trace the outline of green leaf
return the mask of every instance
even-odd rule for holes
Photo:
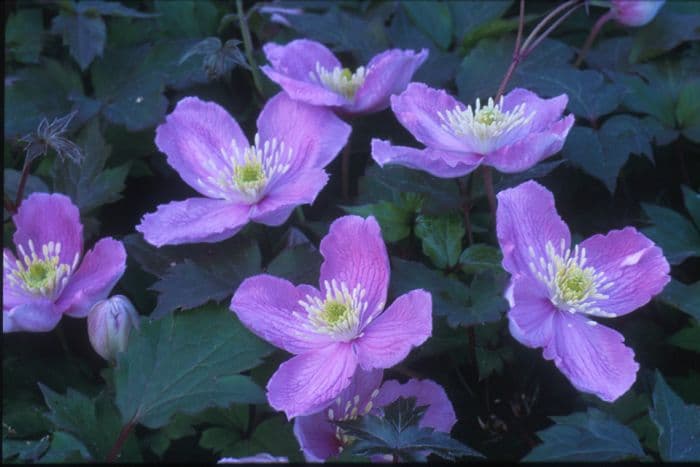
[[[51,32],[62,36],[63,44],[69,47],[69,51],[71,55],[76,61],[82,70],[85,70],[97,56],[101,56],[104,50],[106,39],[106,26],[103,19],[99,16],[90,16],[62,9],[58,16],[53,19]]]
[[[39,459],[49,447],[49,437],[47,436],[37,440],[22,440],[8,439],[3,436],[2,443],[2,457],[3,461],[17,457],[17,460],[28,461],[34,463]]]
[[[21,177],[21,172],[13,169],[4,169],[4,190],[10,197],[13,201],[16,197],[17,191],[19,187],[19,181]],[[29,175],[26,181],[26,183],[23,194],[25,198],[32,193],[37,192],[42,192],[44,193],[49,192],[49,188],[43,180],[37,176]]]
[[[700,406],[687,404],[677,395],[670,388],[664,380],[661,374],[657,370],[653,396],[653,408],[650,413],[652,419],[659,429],[659,451],[663,461],[678,462],[700,461],[700,422]]]
[[[650,204],[642,203],[643,210],[654,225],[641,230],[653,240],[660,245],[668,261],[672,264],[680,264],[688,257],[700,256],[700,231],[686,218],[674,210]]]
[[[461,44],[468,36],[474,36],[474,32],[493,22],[502,16],[508,9],[512,3],[512,0],[496,0],[487,2],[447,2],[453,21],[453,29],[456,40]],[[475,36],[471,40],[477,40],[482,37]]]
[[[441,269],[451,268],[458,263],[462,249],[462,240],[465,234],[465,230],[462,221],[461,216],[457,214],[450,214],[452,215],[439,217],[422,215],[417,218],[415,230],[416,236],[422,240],[423,253],[430,257],[434,265]]]
[[[628,459],[645,459],[645,455],[635,433],[630,429],[616,420],[612,416],[593,408],[589,408],[587,413],[579,412],[568,416],[558,417],[551,417],[556,424],[536,434],[544,442],[536,447],[522,460],[529,461],[612,461]]]
[[[55,158],[53,172],[54,191],[67,194],[83,213],[88,212],[100,206],[114,202],[121,199],[121,193],[125,187],[125,182],[130,167],[128,163],[118,167],[104,169],[111,152],[111,146],[107,145],[99,129],[98,120],[91,120],[78,139],[78,144],[83,150],[85,156],[81,162],[77,163],[69,159]]]
[[[674,48],[687,41],[692,41],[700,39],[700,14],[678,14],[669,10],[670,5],[661,10],[651,23],[643,28],[635,35],[629,61],[636,62],[648,60]]]
[[[78,13],[89,15],[103,15],[132,18],[148,18],[157,17],[158,14],[146,13],[126,7],[117,1],[106,1],[92,0],[90,1],[83,1],[73,5],[75,9]]]
[[[700,229],[700,193],[694,191],[688,187],[682,186],[682,190],[684,198],[685,205],[690,215],[696,226]]]
[[[444,49],[448,48],[452,39],[452,17],[448,3],[444,2],[417,0],[418,1],[405,2],[401,4],[417,27],[425,33],[439,46]]]
[[[57,428],[73,435],[86,447],[92,460],[101,461],[105,460],[121,430],[121,426],[118,413],[112,402],[103,394],[94,400],[70,388],[69,388],[64,396],[57,393],[40,383],[39,386],[44,396],[46,403],[50,410],[48,417]],[[121,460],[141,460],[135,437],[131,434],[122,452]]]
[[[160,14],[157,20],[161,30],[165,35],[180,38],[200,38],[210,36],[216,34],[219,20],[219,14],[216,6],[210,0],[185,0],[171,1],[157,0],[155,3],[155,11]]]
[[[658,299],[684,312],[700,321],[700,280],[694,283],[689,285],[684,284],[674,279],[666,286],[662,292],[658,297]]]
[[[408,237],[414,222],[414,218],[420,209],[423,203],[422,196],[411,193],[401,193],[399,196],[399,202],[382,201],[378,203],[367,204],[358,206],[345,206],[341,207],[347,212],[365,217],[373,215],[381,227],[383,239],[387,242],[396,242]]]
[[[52,434],[50,446],[48,450],[39,462],[44,463],[84,463],[90,460],[91,456],[83,443],[72,434],[61,431],[57,431]]]
[[[646,131],[646,127],[640,119],[627,115],[616,115],[605,121],[599,131],[586,127],[574,127],[568,136],[563,151],[564,157],[589,174],[603,182],[610,192],[614,193],[619,173],[631,154],[645,155],[650,159],[654,156],[650,144],[652,136]]]
[[[682,129],[684,135],[696,143],[700,143],[700,79],[686,84],[681,88],[676,109],[676,119],[680,128]]]
[[[5,32],[5,49],[11,59],[24,64],[34,64],[39,63],[39,58],[42,47],[42,35],[43,31],[42,16],[41,10],[37,9],[22,9],[13,14],[7,20]]]
[[[279,277],[283,277],[294,284],[317,284],[319,275],[320,268],[323,258],[315,247],[311,243],[297,245],[285,249],[267,265],[266,273]]]
[[[250,378],[239,373],[259,365],[263,357],[270,353],[271,348],[246,330],[226,307],[216,306],[205,306],[198,309],[167,315],[160,320],[142,321],[140,333],[130,340],[127,351],[118,355],[118,363],[114,374],[117,405],[121,413],[123,423],[138,422],[150,428],[164,427],[175,413],[196,413],[208,407],[225,407],[233,403],[262,403],[266,400],[261,390]]]
[[[301,454],[299,445],[293,433],[293,425],[285,420],[284,417],[276,416],[267,419],[257,425],[251,436],[247,439],[234,440],[233,445],[222,451],[222,456],[227,457],[243,457],[252,456],[262,452],[268,453],[274,456],[283,456],[288,457],[291,462],[302,462],[303,458]]]
[[[400,398],[384,408],[384,416],[367,415],[358,419],[350,421],[335,422],[348,435],[358,438],[348,449],[354,454],[362,456],[389,455],[405,461],[425,460],[427,454],[432,453],[449,460],[467,456],[476,457],[483,457],[480,453],[453,439],[447,433],[435,431],[431,428],[420,428],[419,423],[426,410],[426,406],[416,407],[416,398]]]
[[[172,311],[179,309],[190,309],[206,303],[210,300],[221,301],[232,295],[237,286],[246,278],[260,271],[261,258],[259,249],[255,241],[241,237],[235,237],[225,242],[208,246],[207,250],[208,254],[186,258],[180,262],[171,262],[158,281],[151,288],[159,293],[157,306],[150,317],[157,319]],[[195,248],[194,252],[201,251]]]
[[[468,274],[480,272],[485,270],[498,271],[502,270],[501,266],[502,256],[500,249],[486,244],[473,244],[465,249],[461,254],[459,259],[459,263],[463,271]]]
[[[693,326],[685,328],[670,337],[668,341],[669,343],[678,347],[700,353],[700,325],[696,322]]]

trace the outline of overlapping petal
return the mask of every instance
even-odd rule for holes
[[[417,406],[429,406],[420,422],[419,426],[432,428],[437,431],[449,433],[457,420],[453,407],[443,387],[431,380],[411,379],[403,384],[395,380],[386,381],[381,387],[375,401],[376,407],[383,407],[390,404],[401,397],[406,398],[415,397]]]
[[[52,301],[44,298],[35,298],[16,306],[9,310],[3,309],[3,333],[23,331],[36,332],[47,332],[53,330],[60,320],[62,315]]]
[[[85,317],[96,302],[107,297],[114,286],[124,273],[126,266],[126,252],[122,243],[110,237],[99,240],[91,250],[86,253],[76,272],[72,276],[56,302],[56,306],[61,312],[74,317]]]
[[[516,340],[531,348],[544,347],[550,342],[554,331],[553,326],[554,314],[559,312],[552,303],[541,283],[527,276],[521,276],[513,281],[512,290],[512,301],[511,308],[508,314],[510,332]]]
[[[326,281],[330,282],[334,280],[345,283],[351,291],[358,285],[362,286],[366,293],[364,300],[368,303],[368,308],[359,322],[364,323],[384,309],[388,289],[390,268],[386,247],[382,238],[380,228],[374,217],[370,216],[366,219],[358,216],[345,216],[333,222],[328,233],[322,240],[320,244],[320,251],[324,258],[320,273],[320,282],[322,290]]]
[[[432,299],[430,294],[424,290],[419,289],[407,293],[397,298],[392,305],[370,323],[363,331],[362,335],[356,341],[357,352],[359,363],[363,369],[368,370],[375,368],[389,368],[406,358],[412,348],[425,342],[432,332]]]
[[[471,153],[459,153],[430,148],[420,149],[403,146],[395,146],[384,140],[372,139],[371,144],[373,159],[382,167],[386,164],[396,164],[419,170],[422,170],[441,178],[450,178],[463,176],[470,173],[478,167],[483,159],[481,156]]]
[[[13,219],[16,229],[13,239],[15,245],[24,247],[26,253],[30,254],[29,243],[30,239],[39,254],[42,246],[52,242],[61,244],[60,257],[61,263],[71,265],[77,255],[82,255],[83,239],[83,230],[78,209],[67,196],[61,194],[33,193],[27,199],[23,201]]]
[[[142,219],[136,230],[144,234],[145,239],[150,243],[158,247],[168,244],[178,244],[196,242],[215,242],[230,237],[240,230],[249,220],[250,206],[236,203],[230,201],[204,198],[193,198],[182,201],[177,201],[159,206],[156,212],[146,214]]]

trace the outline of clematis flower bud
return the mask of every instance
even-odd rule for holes
[[[611,11],[614,19],[623,25],[637,27],[642,26],[647,24],[655,17],[659,10],[663,5],[665,0],[612,0]]]
[[[130,332],[132,327],[139,329],[139,315],[129,299],[122,295],[116,295],[107,299],[99,301],[93,306],[87,318],[89,339],[95,351],[106,360],[113,361],[118,353],[126,349]]]

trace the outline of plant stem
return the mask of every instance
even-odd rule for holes
[[[497,202],[494,188],[493,183],[492,172],[490,167],[482,165],[481,170],[484,186],[488,200],[493,224],[495,225],[496,221],[496,216]]]
[[[106,461],[108,463],[113,463],[120,453],[123,446],[132,430],[136,424],[135,420],[132,420],[124,426],[118,436],[118,437],[107,456]]]
[[[532,43],[527,49],[522,51],[521,59],[528,55],[534,49],[552,32],[567,18],[572,14],[579,8],[585,4],[579,3],[574,6],[566,12],[559,18],[546,30],[535,40]]]
[[[349,201],[349,185],[350,155],[350,141],[348,141],[343,150],[341,156],[341,192],[343,201]]]
[[[521,47],[520,51],[527,50],[531,51],[533,49],[530,46],[531,42],[534,41],[536,36],[539,32],[544,27],[561,12],[565,10],[571,6],[579,2],[581,0],[568,0],[554,9],[543,18],[533,29],[525,40]]]
[[[608,12],[600,17],[596,22],[592,28],[582,47],[579,52],[577,59],[574,64],[574,67],[578,68],[582,63],[591,47],[595,39],[599,33],[605,23],[611,19],[613,15],[612,11],[608,11]]]
[[[462,203],[463,221],[467,236],[468,245],[473,245],[473,237],[470,219],[470,213],[471,203],[469,191],[470,183],[466,185],[460,177],[456,179],[462,199]]]
[[[247,59],[250,66],[255,86],[258,92],[262,97],[263,93],[263,88],[261,79],[258,68],[253,53],[253,47],[251,35],[243,8],[242,0],[236,0],[237,13]]]
[[[25,159],[20,179],[17,192],[16,199],[14,204],[15,206],[15,210],[19,208],[23,198],[23,194],[29,174],[31,164],[31,160],[29,158],[25,158]]]
[[[469,348],[469,357],[474,369],[476,376],[477,381],[478,379],[478,365],[476,353],[476,340],[474,326],[469,326],[467,329]]]
[[[4,193],[4,208],[11,214],[15,214],[16,212],[16,208],[14,204],[9,198],[6,193],[5,195]]]
[[[302,206],[297,206],[295,209],[295,214],[296,212],[297,219],[300,225],[304,225],[306,223],[306,219],[304,214],[303,211]]]

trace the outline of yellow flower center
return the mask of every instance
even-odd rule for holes
[[[7,279],[12,285],[20,288],[31,294],[47,297],[53,297],[62,290],[77,265],[80,253],[76,253],[72,264],[64,264],[60,262],[61,243],[51,242],[44,245],[37,251],[32,240],[28,240],[28,253],[22,245],[18,245],[18,259],[13,262],[8,255],[3,255],[3,266]]]
[[[315,332],[331,335],[339,340],[346,341],[354,339],[360,331],[360,319],[363,312],[367,309],[368,305],[363,299],[366,291],[359,285],[350,290],[345,283],[332,280],[329,284],[328,280],[324,283],[326,294],[325,299],[309,295],[305,299],[298,302],[307,313],[307,327]]]

